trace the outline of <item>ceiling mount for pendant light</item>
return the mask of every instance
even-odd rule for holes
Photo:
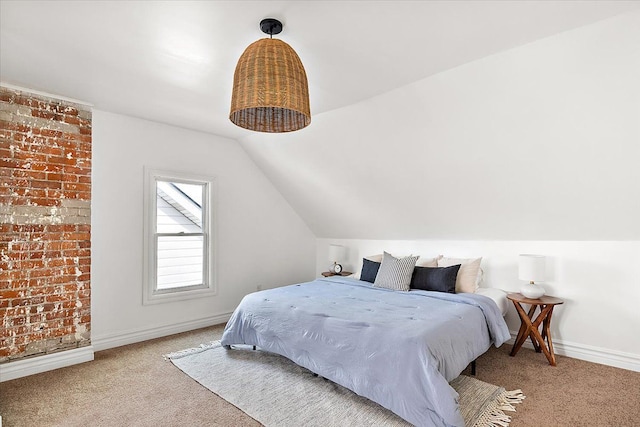
[[[286,42],[271,38],[282,31],[283,26],[281,22],[271,17],[260,21],[260,29],[270,37],[259,40],[249,45],[241,56],[235,69],[231,104],[230,121],[243,128],[260,132],[281,133],[299,130],[309,125],[311,120],[307,78],[303,65],[295,51]]]
[[[260,27],[262,32],[271,36],[276,35],[282,32],[283,26],[281,22],[276,19],[272,18],[264,18],[260,23]]]

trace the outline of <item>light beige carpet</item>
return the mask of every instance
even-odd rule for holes
[[[240,410],[201,385],[162,358],[163,354],[197,346],[201,343],[220,339],[224,324],[98,352],[94,361],[0,383],[0,411],[4,427],[76,427],[191,427],[195,426],[218,427],[260,427],[259,423]],[[553,426],[558,427],[638,427],[640,423],[640,373],[557,355],[558,366],[551,367],[544,355],[527,348],[520,349],[516,357],[510,357],[511,345],[493,348],[478,359],[477,379],[509,389],[522,388],[528,396],[512,415],[511,427]]]
[[[314,427],[329,426],[411,426],[406,421],[381,406],[334,383],[315,376],[309,371],[278,355],[242,346],[232,350],[225,350],[217,341],[202,346],[166,355],[176,366],[200,384],[234,405],[267,427],[300,426]],[[511,419],[503,411],[515,411],[513,404],[521,402],[524,397],[520,391],[507,392],[502,388],[465,376],[460,376],[451,383],[460,396],[461,413],[467,426],[507,426]]]

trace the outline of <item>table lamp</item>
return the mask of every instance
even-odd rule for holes
[[[340,274],[342,271],[342,265],[338,262],[343,259],[346,253],[346,248],[340,245],[331,244],[329,247],[329,261],[334,263],[329,266],[329,271],[336,274]]]
[[[536,282],[544,281],[545,275],[545,257],[541,255],[525,254],[521,254],[518,261],[519,271],[519,279],[530,282],[522,286],[520,293],[528,298],[535,299],[539,298],[545,294],[545,289],[535,283]]]

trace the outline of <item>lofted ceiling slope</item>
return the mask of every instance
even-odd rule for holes
[[[136,1],[0,1],[0,80],[4,83],[88,102],[98,109],[235,138],[318,237],[388,239],[621,240],[640,239],[640,171],[636,163],[640,151],[640,1]],[[286,27],[280,36],[298,52],[306,68],[310,85],[312,124],[300,132],[276,135],[254,133],[235,127],[228,119],[233,69],[244,48],[262,36],[257,24],[264,17],[280,18]]]
[[[639,6],[633,1],[168,1],[2,1],[0,5],[0,74],[2,82],[84,101],[100,109],[235,138],[247,137],[251,132],[236,127],[228,121],[231,85],[235,65],[244,48],[262,36],[257,23],[264,17],[275,17],[284,21],[284,32],[279,36],[295,48],[305,65],[310,83],[312,116],[350,105],[485,56],[616,15]]]
[[[640,9],[480,59],[346,107],[318,115],[312,127],[288,134],[255,134],[241,140],[241,144],[318,237],[393,240],[639,240],[640,232],[640,92]]]

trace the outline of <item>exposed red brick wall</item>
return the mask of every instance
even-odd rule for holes
[[[91,236],[90,213],[91,189],[91,110],[86,106],[0,87],[0,359],[0,363],[27,357],[88,345],[90,341],[90,293]]]

